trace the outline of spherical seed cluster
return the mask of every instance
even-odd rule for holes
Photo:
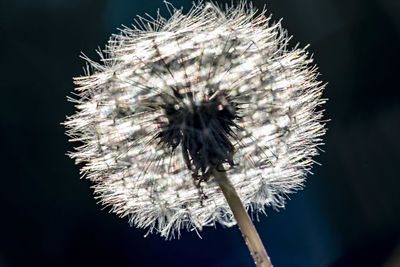
[[[264,12],[256,16],[256,10],[245,4],[223,10],[213,4],[198,3],[186,14],[168,5],[173,16],[167,20],[159,16],[155,19],[142,20],[142,26],[122,29],[120,33],[112,37],[101,55],[101,64],[87,59],[91,68],[85,77],[75,78],[80,99],[75,100],[78,111],[64,122],[71,140],[84,143],[69,155],[79,163],[83,162],[82,173],[94,183],[95,192],[103,204],[122,217],[127,216],[132,224],[157,232],[169,238],[182,229],[199,230],[216,222],[228,226],[235,225],[234,218],[217,184],[209,174],[211,168],[224,167],[245,206],[256,212],[264,212],[265,206],[284,207],[285,195],[301,188],[313,161],[311,157],[317,154],[317,148],[325,131],[321,113],[315,109],[325,101],[320,98],[324,86],[316,79],[318,74],[315,67],[310,66],[311,60],[304,49],[287,47],[289,38],[279,22],[272,24]]]

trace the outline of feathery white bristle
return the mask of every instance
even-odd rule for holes
[[[181,229],[198,230],[218,222],[227,226],[235,225],[235,221],[220,189],[213,180],[201,183],[201,189],[206,198],[201,196],[183,159],[180,145],[173,152],[158,147],[154,138],[160,130],[157,119],[165,119],[162,109],[150,109],[142,104],[162,94],[174,97],[171,88],[191,91],[195,102],[210,96],[209,89],[224,93],[240,106],[239,115],[242,119],[235,122],[243,129],[234,131],[239,141],[235,142],[234,166],[227,173],[245,206],[255,212],[263,212],[266,206],[281,208],[285,206],[285,195],[301,188],[313,162],[311,157],[317,155],[317,148],[325,131],[321,112],[316,111],[317,106],[324,103],[321,94],[324,86],[316,79],[318,74],[305,50],[300,48],[291,49],[287,48],[289,37],[279,22],[273,24],[264,12],[256,16],[256,10],[243,3],[238,6],[223,10],[213,4],[197,3],[186,16],[180,10],[172,9],[173,16],[168,20],[160,17],[145,24],[143,30],[123,28],[118,35],[112,37],[101,55],[101,62],[97,63],[86,58],[91,70],[86,76],[75,79],[80,98],[77,102],[77,112],[66,120],[67,133],[73,141],[80,141],[84,144],[69,155],[78,163],[83,162],[82,173],[92,181],[100,202],[122,217],[129,216],[129,221],[137,227],[148,228],[150,232],[157,232],[166,237],[179,236]],[[189,99],[182,98],[182,106]]]

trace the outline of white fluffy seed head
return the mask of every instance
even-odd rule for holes
[[[226,226],[234,225],[235,221],[220,189],[212,177],[207,180],[196,180],[188,168],[182,153],[182,144],[173,149],[167,146],[161,146],[157,137],[169,119],[162,107],[172,101],[176,108],[191,107],[220,95],[226,96],[237,109],[234,122],[238,127],[232,128],[233,134],[228,137],[234,147],[233,166],[227,171],[227,175],[236,189],[245,207],[255,212],[264,212],[267,205],[278,208],[284,207],[285,195],[301,188],[313,162],[312,157],[317,154],[317,148],[325,131],[322,121],[322,112],[315,110],[325,101],[320,98],[324,86],[316,79],[318,74],[305,50],[297,47],[291,50],[287,46],[289,38],[279,22],[272,24],[264,12],[256,16],[256,10],[243,3],[236,7],[228,7],[223,10],[213,4],[197,3],[187,15],[167,4],[172,16],[168,21],[160,16],[155,19],[141,19],[142,24],[132,29],[125,28],[111,38],[105,50],[100,52],[101,62],[97,63],[87,59],[89,66],[87,76],[75,78],[79,99],[75,100],[77,112],[68,118],[65,124],[72,141],[79,141],[83,144],[69,155],[79,163],[84,163],[81,172],[93,182],[95,191],[101,202],[122,217],[128,216],[131,224],[157,232],[168,238],[180,233],[180,229],[198,230],[218,222]],[[173,93],[179,90],[180,98]]]

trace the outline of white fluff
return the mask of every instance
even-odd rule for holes
[[[173,14],[169,20],[162,18],[142,20],[141,28],[123,28],[119,34],[112,37],[104,51],[100,52],[101,62],[97,63],[87,59],[91,70],[83,77],[75,78],[80,99],[76,100],[77,113],[67,118],[65,124],[72,141],[80,141],[84,144],[69,155],[79,163],[83,162],[82,173],[94,183],[95,192],[103,204],[122,217],[128,216],[130,223],[169,238],[184,228],[197,231],[216,222],[229,226],[235,225],[235,221],[220,189],[212,179],[200,185],[207,199],[202,199],[183,160],[180,146],[173,152],[159,149],[153,138],[160,130],[155,120],[164,116],[162,110],[148,110],[141,105],[142,101],[164,93],[172,95],[171,87],[176,86],[193,92],[195,101],[201,101],[208,93],[208,88],[224,91],[234,102],[239,104],[241,120],[234,121],[245,130],[235,132],[241,142],[235,142],[235,165],[227,173],[245,206],[255,212],[264,212],[265,206],[284,207],[285,195],[301,188],[313,162],[311,157],[317,154],[317,146],[321,144],[321,137],[325,132],[322,115],[316,108],[325,101],[320,98],[324,86],[316,79],[318,74],[305,50],[300,48],[288,49],[289,36],[279,23],[271,23],[264,11],[257,17],[255,9],[243,3],[236,7],[229,7],[223,10],[213,4],[200,2],[194,6],[187,15],[167,4]]]

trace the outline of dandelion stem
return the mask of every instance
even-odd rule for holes
[[[235,189],[229,180],[226,174],[225,170],[223,170],[222,166],[219,166],[213,170],[213,174],[225,197],[231,209],[241,231],[243,237],[248,247],[257,267],[272,267],[269,257],[267,253],[255,227],[245,209]]]

